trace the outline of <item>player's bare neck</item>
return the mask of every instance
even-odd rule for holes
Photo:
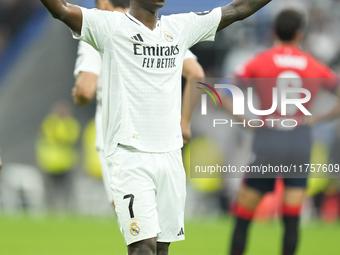
[[[289,41],[283,41],[277,37],[275,37],[275,46],[285,46],[283,45],[293,46],[299,48],[303,38],[303,33],[301,32],[297,32],[293,39]]]
[[[279,47],[282,46],[291,46],[296,47],[298,48],[300,44],[300,42],[296,40],[290,41],[289,42],[285,41],[276,40],[275,42],[275,46]]]
[[[111,11],[115,11],[119,12],[126,13],[129,11],[129,8],[114,7],[112,10],[108,10]]]
[[[141,6],[136,6],[132,5],[130,9],[129,14],[131,15],[142,23],[151,30],[155,30],[154,29],[156,26],[158,18],[158,9],[144,8]]]

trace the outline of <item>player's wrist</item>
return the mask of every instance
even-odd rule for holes
[[[190,126],[190,118],[182,117],[181,121],[181,125],[184,126]]]

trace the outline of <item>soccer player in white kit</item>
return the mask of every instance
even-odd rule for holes
[[[80,40],[78,47],[78,51],[74,74],[76,81],[73,91],[73,98],[75,103],[80,106],[87,105],[94,97],[96,93],[97,104],[95,117],[96,133],[96,146],[101,166],[104,186],[106,191],[109,202],[114,206],[112,194],[112,190],[110,186],[110,179],[104,154],[104,147],[102,127],[102,87],[100,82],[101,64],[101,58],[98,52],[90,45]],[[185,77],[187,82],[186,87],[189,86],[190,78],[204,78],[204,73],[203,69],[197,61],[197,58],[189,49],[186,53],[184,58],[182,75]],[[114,11],[119,11],[125,13],[129,10],[129,0],[97,0],[97,8],[101,10]],[[186,109],[187,113],[191,109]]]
[[[109,174],[107,170],[107,166],[104,154],[104,146],[102,130],[102,108],[101,104],[102,100],[102,95],[100,80],[99,78],[101,70],[101,58],[98,52],[90,45],[80,40],[78,48],[78,55],[75,66],[74,75],[76,79],[76,83],[73,92],[73,97],[76,104],[80,106],[86,105],[93,99],[96,93],[97,104],[95,117],[96,129],[96,146],[103,174],[103,182],[110,203],[113,203],[112,192],[109,182]],[[188,84],[191,78],[204,78],[204,73],[202,68],[197,61],[197,58],[189,49],[185,55],[182,74],[186,79]],[[127,12],[129,8],[129,0],[97,0],[97,8],[101,10]]]
[[[184,226],[185,178],[180,149],[183,144],[180,125],[181,117],[181,74],[183,60],[187,49],[201,41],[213,40],[216,32],[239,20],[246,18],[271,1],[269,0],[236,0],[226,6],[202,13],[192,13],[158,17],[158,10],[165,4],[165,0],[132,0],[129,13],[111,12],[96,10],[90,10],[69,4],[63,0],[40,0],[53,16],[70,27],[74,37],[90,44],[100,53],[102,60],[102,93],[104,150],[108,165],[118,220],[127,245],[129,255],[136,254],[168,254],[168,247],[171,242],[184,239]]]

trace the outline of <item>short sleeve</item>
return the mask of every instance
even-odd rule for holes
[[[197,56],[193,54],[190,50],[187,50],[186,54],[185,55],[184,60],[188,59],[192,59],[197,60]]]
[[[180,21],[182,24],[186,41],[189,48],[199,42],[204,41],[213,41],[215,37],[216,32],[221,20],[221,8],[216,8],[210,11],[199,13],[193,13],[193,12],[186,14],[180,14]]]
[[[74,73],[75,78],[80,72],[89,72],[99,76],[101,72],[101,58],[99,53],[90,45],[82,41],[80,41],[78,47],[78,55],[76,61]]]
[[[119,15],[115,12],[104,11],[96,9],[88,9],[80,7],[82,12],[82,26],[81,35],[78,34],[71,30],[72,34],[75,39],[81,40],[89,44],[98,51],[102,51],[105,40],[111,35],[113,31],[115,31],[118,25],[118,21]]]

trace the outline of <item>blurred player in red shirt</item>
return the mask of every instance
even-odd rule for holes
[[[302,14],[294,10],[284,10],[277,16],[275,24],[276,43],[273,48],[263,52],[258,55],[239,69],[236,74],[242,84],[253,86],[257,92],[260,104],[259,109],[266,110],[272,107],[273,88],[283,88],[294,87],[307,89],[311,94],[311,100],[303,105],[306,109],[310,108],[310,103],[322,88],[332,91],[340,98],[340,93],[337,76],[329,68],[298,48],[303,36],[304,19]],[[340,104],[327,114],[320,116],[307,116],[294,105],[287,105],[287,115],[283,116],[280,110],[280,104],[278,104],[278,110],[262,119],[294,119],[298,125],[294,128],[286,129],[280,126],[281,121],[269,122],[264,120],[265,126],[256,130],[253,145],[253,150],[255,158],[251,166],[297,166],[309,163],[312,143],[310,132],[310,126],[320,121],[333,118],[339,115]],[[237,220],[234,230],[230,255],[240,255],[244,254],[249,224],[252,220],[256,208],[265,193],[273,191],[276,175],[264,175],[257,173],[248,173],[238,193],[236,212]],[[285,189],[283,201],[283,212],[284,234],[282,255],[295,255],[299,233],[299,220],[302,203],[304,199],[308,173],[304,173],[286,175],[282,174],[285,185]],[[299,93],[292,98],[301,98],[301,94]],[[239,120],[244,119],[239,116],[234,116]]]

